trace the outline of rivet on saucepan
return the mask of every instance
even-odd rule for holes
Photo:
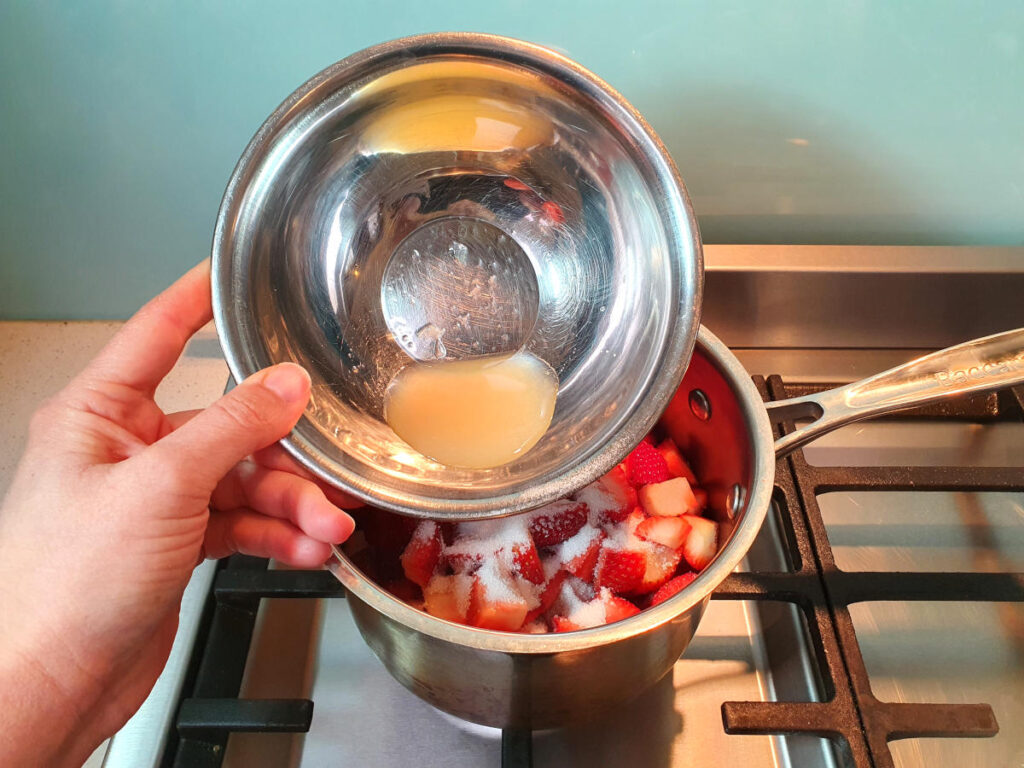
[[[705,393],[699,389],[693,389],[689,394],[689,403],[691,410],[696,417],[702,421],[708,421],[711,416],[711,405]]]
[[[739,484],[734,484],[730,490],[727,499],[727,509],[730,519],[738,514],[742,509],[744,505],[746,492],[744,487]]]

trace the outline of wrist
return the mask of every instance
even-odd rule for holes
[[[0,730],[0,765],[27,765],[80,766],[104,737],[95,721],[103,686],[69,657],[63,643],[55,643],[47,633],[31,627],[31,621],[14,626],[14,622],[4,622],[6,626],[0,632],[0,711],[4,712],[5,727]],[[5,611],[8,606],[0,606],[0,612],[7,616],[19,614]]]

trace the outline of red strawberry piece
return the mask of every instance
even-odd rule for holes
[[[626,457],[627,474],[629,482],[636,487],[663,482],[671,478],[664,458],[649,442],[642,442]]]
[[[499,589],[493,590],[478,574],[474,578],[467,620],[470,625],[485,629],[514,632],[521,628],[525,622],[528,611],[527,603],[508,582],[503,582]]]
[[[409,603],[417,603],[423,600],[423,593],[420,586],[405,578],[390,581],[383,585],[385,589],[397,598]]]
[[[466,611],[470,602],[469,593],[472,583],[470,577],[455,575],[446,576],[436,575],[427,583],[423,590],[425,609],[428,613],[435,617],[459,623],[466,623]]]
[[[551,618],[551,623],[552,631],[556,633],[574,631],[575,631],[581,628],[563,616],[555,616]]]
[[[689,519],[691,530],[683,547],[683,554],[690,567],[697,571],[703,569],[714,557],[717,552],[717,524],[713,521],[692,515]]]
[[[577,577],[588,582],[593,580],[593,575],[604,536],[603,532],[597,534],[591,541],[586,550],[564,563],[565,569]]]
[[[698,575],[696,572],[690,572],[675,577],[671,579],[663,585],[653,594],[650,604],[653,606],[665,601],[679,592],[691,583]]]
[[[442,540],[440,528],[437,524],[431,521],[425,521],[420,523],[401,555],[401,564],[406,577],[411,581],[421,586],[425,586],[431,578],[438,563],[442,547]]]
[[[694,515],[699,512],[700,507],[688,481],[683,477],[669,479],[659,483],[647,485],[640,489],[638,496],[641,504],[646,512],[651,515],[664,516]]]
[[[648,517],[641,506],[636,506],[627,517],[625,521],[625,526],[627,531],[631,537],[635,537],[639,525]]]
[[[670,477],[682,477],[687,479],[692,485],[696,484],[696,476],[682,455],[675,443],[668,437],[657,446],[657,450],[665,460]]]
[[[639,538],[656,543],[671,549],[678,549],[685,541],[691,527],[684,516],[677,517],[650,517],[641,522],[636,530],[636,534]]]
[[[646,568],[646,560],[643,553],[638,551],[611,549],[603,546],[599,554],[594,574],[594,586],[603,586],[619,594],[632,592],[641,585]]]
[[[605,623],[610,623],[624,619],[639,613],[640,609],[630,601],[620,597],[615,596],[606,590],[602,590],[601,599],[605,607]]]
[[[504,185],[511,189],[519,191],[528,191],[529,187],[525,184],[517,179],[509,177],[504,180]]]
[[[453,551],[447,548],[444,548],[440,560],[441,564],[445,566],[455,573],[471,573],[477,569],[483,562],[483,558],[482,553],[458,550]]]
[[[567,576],[567,572],[563,570],[559,570],[551,578],[539,596],[540,604],[526,615],[525,622],[527,625],[546,613],[558,597],[563,583]]]
[[[630,484],[625,471],[620,466],[614,468],[598,481],[599,488],[610,497],[611,505],[606,504],[602,517],[609,522],[618,522],[624,519],[637,504],[637,493],[635,488]]]
[[[701,488],[692,488],[697,507],[700,511],[706,509],[708,502],[708,492]]]
[[[646,594],[656,590],[673,577],[679,564],[683,557],[682,549],[672,549],[655,543],[647,543],[643,550],[645,558],[645,568],[641,582],[633,594]]]
[[[545,579],[544,569],[537,549],[533,541],[512,545],[512,555],[514,570],[525,579],[535,584],[542,584]]]
[[[532,512],[529,523],[529,531],[537,548],[555,546],[576,534],[586,522],[588,517],[588,506],[584,503],[572,500],[559,500]]]

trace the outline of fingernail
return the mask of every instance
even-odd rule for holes
[[[303,400],[307,399],[310,383],[310,378],[307,372],[300,366],[293,364],[281,364],[272,369],[263,379],[262,385],[273,392],[282,399],[288,402]]]
[[[333,543],[340,544],[347,540],[352,534],[356,527],[354,519],[346,513],[340,511],[340,517],[342,521],[345,532],[338,541]]]

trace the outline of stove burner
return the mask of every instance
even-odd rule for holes
[[[988,704],[932,704],[883,702],[874,697],[848,606],[860,601],[1024,601],[1024,573],[846,572],[837,568],[816,496],[829,491],[1024,491],[1024,473],[1016,467],[823,467],[809,465],[800,450],[778,462],[774,506],[795,570],[782,572],[759,571],[731,574],[713,595],[713,599],[789,602],[803,611],[824,686],[824,702],[726,702],[721,706],[725,730],[732,734],[810,734],[832,739],[848,764],[861,768],[892,768],[889,740],[917,737],[979,737],[996,735],[999,727]],[[305,699],[243,700],[237,699],[261,598],[344,598],[344,590],[330,572],[269,571],[265,560],[235,555],[220,567],[208,599],[176,719],[161,765],[200,768],[221,766],[230,732],[307,732],[311,723],[313,702]],[[1024,386],[994,394],[976,396],[909,411],[890,418],[932,418],[995,422],[1024,421]],[[502,731],[502,767],[527,768],[532,765],[532,736],[528,731]],[[754,378],[764,398],[781,399],[806,394],[812,388],[784,383],[778,376]]]

